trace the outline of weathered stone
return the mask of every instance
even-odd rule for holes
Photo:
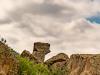
[[[22,57],[30,59],[31,53],[29,51],[25,50],[21,53],[21,55]]]
[[[29,51],[25,50],[21,53],[21,57],[25,58],[33,62],[34,63],[38,63],[38,61]]]
[[[50,67],[54,69],[55,67],[55,69],[60,68],[61,69],[65,67],[68,63],[69,58],[68,57],[66,54],[62,53],[59,54],[47,60],[45,63],[46,64]]]
[[[13,54],[8,46],[1,42],[0,43],[0,75],[18,75],[19,62],[18,61],[16,58],[17,57]]]
[[[37,58],[38,63],[43,63],[45,58],[45,55],[49,53],[50,52],[49,47],[50,49],[50,44],[46,43],[37,42],[35,43],[34,44],[34,49],[32,55],[33,55],[36,60]]]
[[[32,54],[28,51],[24,50],[21,55],[22,57],[27,58],[31,61],[34,61],[34,63],[43,63],[45,58],[45,55],[49,53],[50,52],[49,47],[50,49],[50,44],[46,43],[37,42],[35,43],[34,44],[34,49]]]
[[[72,54],[74,55],[71,55],[69,62],[68,67],[70,71],[70,75],[100,75],[100,55],[96,55],[84,54],[79,54],[81,55],[77,54]]]

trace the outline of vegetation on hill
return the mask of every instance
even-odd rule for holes
[[[58,69],[50,70],[50,68],[46,65],[41,63],[37,64],[36,64],[33,62],[32,62],[29,60],[25,58],[18,56],[18,59],[20,63],[19,71],[19,75],[68,75],[66,71]]]

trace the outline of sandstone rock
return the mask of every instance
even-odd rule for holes
[[[35,43],[34,44],[34,49],[32,55],[33,55],[36,60],[37,58],[38,63],[43,63],[45,58],[45,55],[49,53],[50,52],[49,47],[50,49],[50,44],[46,43],[37,42]]]
[[[50,67],[54,69],[61,68],[59,69],[63,69],[66,65],[67,67],[68,61],[69,59],[67,55],[63,53],[61,53],[47,60],[45,63],[46,64]]]
[[[99,54],[95,55],[89,54],[75,54],[71,55],[68,66],[66,67],[68,67],[70,71],[70,75],[100,75],[100,55]]]
[[[18,75],[19,62],[18,61],[16,58],[17,57],[13,54],[8,46],[1,42],[0,43],[0,75]]]

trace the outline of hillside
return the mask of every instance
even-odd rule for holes
[[[32,55],[29,51],[25,50],[20,54],[16,52],[5,43],[1,41],[0,42],[0,75],[100,75],[100,54],[74,54],[70,56],[70,59],[66,54],[62,53],[58,54],[55,56],[54,56],[46,61],[44,61],[45,57],[46,54],[50,53],[50,44],[48,43],[36,42],[35,41],[33,50]]]

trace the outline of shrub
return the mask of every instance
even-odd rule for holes
[[[18,57],[20,65],[19,66],[19,75],[35,75],[34,71],[33,70],[33,63],[28,60],[28,59],[20,57]]]
[[[27,59],[26,58],[18,57],[18,58],[20,65],[19,70],[19,74],[17,75],[49,75],[50,72],[49,71],[47,66],[43,64],[35,64]]]
[[[50,71],[49,71],[47,66],[43,64],[37,64],[33,66],[33,69],[35,70],[33,70],[35,74],[36,75],[49,75],[50,73]]]

